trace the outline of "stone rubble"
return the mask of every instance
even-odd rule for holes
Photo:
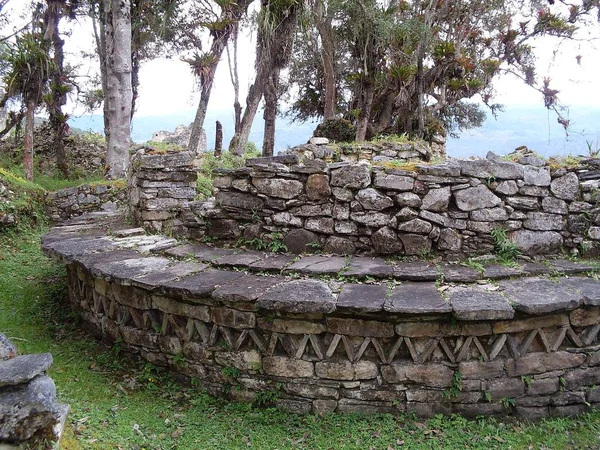
[[[15,347],[5,335],[0,332],[0,448],[37,448],[43,440],[58,441],[62,434],[69,409],[68,405],[58,403],[56,397],[56,390],[53,380],[44,374],[52,364],[52,356],[48,354],[23,355],[17,356]]]

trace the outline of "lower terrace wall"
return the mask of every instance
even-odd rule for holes
[[[296,412],[413,412],[425,416],[440,413],[459,413],[467,416],[513,414],[527,418],[578,414],[600,403],[600,354],[597,343],[600,308],[596,306],[579,307],[573,311],[539,314],[516,313],[513,320],[451,320],[451,314],[442,312],[399,314],[375,308],[366,298],[383,300],[382,286],[354,285],[344,299],[344,290],[335,301],[323,282],[312,280],[300,280],[281,284],[282,288],[268,289],[282,280],[275,278],[244,276],[236,285],[240,273],[216,272],[209,282],[218,286],[213,292],[193,283],[169,283],[180,287],[157,287],[147,279],[141,284],[131,280],[102,277],[81,264],[68,264],[69,300],[91,330],[109,342],[121,342],[122,348],[151,362],[199,380],[210,393],[247,401],[266,402]],[[308,309],[290,299],[291,292],[300,297],[309,295],[313,302]],[[247,291],[251,277],[255,284]],[[360,289],[372,289],[369,294]]]

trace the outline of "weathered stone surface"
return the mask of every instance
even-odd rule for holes
[[[295,180],[276,178],[253,178],[252,183],[258,190],[258,191],[267,195],[280,198],[289,199],[296,197],[303,191],[303,183]]]
[[[506,203],[512,207],[517,209],[524,210],[537,210],[539,207],[539,202],[537,198],[523,197],[506,197]]]
[[[343,272],[348,263],[348,259],[343,257],[336,256],[318,257],[319,255],[315,256],[310,256],[302,258],[300,261],[289,266],[286,270],[286,272],[293,272],[296,270],[301,273],[313,274],[336,275]],[[311,260],[315,262],[310,263]]]
[[[492,400],[495,401],[505,398],[514,398],[523,396],[525,388],[523,381],[521,379],[509,378],[501,378],[492,380],[485,382],[486,390],[490,395]]]
[[[411,192],[404,192],[395,196],[395,200],[398,205],[402,207],[404,206],[414,208],[419,208],[422,202],[421,198],[417,195]]]
[[[377,228],[386,226],[390,221],[390,215],[378,212],[357,212],[351,214],[351,219],[359,224],[371,227],[375,227]]]
[[[566,289],[548,279],[535,278],[529,278],[501,281],[500,285],[516,310],[525,312],[529,314],[541,314],[564,310],[569,310],[577,308],[582,303],[584,299],[582,295],[571,290]]]
[[[492,329],[494,334],[512,333],[531,330],[539,328],[555,328],[567,326],[569,323],[568,315],[564,314],[557,314],[553,315],[545,316],[519,320],[505,321],[499,321],[492,324]]]
[[[535,254],[545,254],[553,252],[561,248],[563,242],[563,238],[558,232],[550,231],[517,230],[508,234],[511,241],[521,250],[525,253],[530,255]]]
[[[264,309],[275,310],[298,313],[315,312],[332,312],[335,308],[335,299],[326,284],[320,281],[314,280],[295,280],[286,283],[277,285],[271,288],[257,300],[257,306]]]
[[[423,255],[429,253],[432,245],[432,241],[428,237],[420,235],[414,234],[400,234],[400,239],[404,247],[404,253],[407,255]]]
[[[324,217],[312,217],[307,219],[304,226],[308,230],[326,234],[334,234],[334,221],[332,218]]]
[[[354,363],[347,361],[334,362],[332,361],[315,362],[315,371],[317,376],[321,378],[336,380],[359,380],[372,379],[377,377],[379,372],[375,363],[368,361],[361,361]]]
[[[481,273],[473,268],[458,264],[452,264],[444,263],[438,268],[443,275],[444,281],[449,282],[473,282],[478,280],[482,278]]]
[[[8,360],[14,358],[17,354],[16,348],[12,342],[2,333],[0,333],[0,361]]]
[[[500,360],[486,362],[482,361],[464,361],[459,363],[459,371],[463,379],[481,379],[479,380],[503,377],[504,371],[504,361]]]
[[[52,355],[48,353],[41,354],[21,355],[6,361],[0,361],[0,388],[7,386],[14,386],[26,383],[47,370],[53,363]]]
[[[351,190],[347,188],[333,187],[332,189],[332,193],[335,198],[340,201],[349,202],[353,200],[354,199],[354,195],[352,191]]]
[[[338,297],[337,304],[337,310],[342,311],[346,310],[356,312],[375,312],[382,311],[384,303],[386,300],[387,286],[383,285],[356,284],[346,283],[343,287]]]
[[[525,184],[529,185],[540,186],[549,186],[551,182],[550,172],[548,168],[544,167],[524,166],[524,180]]]
[[[130,284],[149,290],[153,290],[158,288],[164,283],[199,272],[207,268],[207,265],[201,263],[191,262],[178,262],[173,263],[163,270],[146,274],[132,279]],[[97,284],[99,279],[95,280]]]
[[[421,208],[431,211],[440,212],[446,211],[451,197],[451,192],[449,187],[444,187],[446,188],[432,189],[423,197],[422,202]]]
[[[243,312],[235,309],[222,307],[222,308],[211,308],[211,321],[218,325],[239,329],[254,328],[256,322],[254,313],[248,312]]]
[[[583,296],[583,304],[591,306],[600,306],[600,282],[591,278],[585,277],[569,277],[559,279],[559,285],[570,290],[575,290]]]
[[[507,180],[509,181],[504,181],[498,184],[498,185],[495,190],[497,192],[506,195],[513,195],[517,193],[518,191],[518,187],[516,181],[512,180]]]
[[[337,389],[330,387],[314,385],[303,385],[296,383],[289,383],[282,386],[287,393],[304,397],[308,398],[325,399],[334,399],[334,400],[339,398],[339,393]]]
[[[545,378],[543,379],[536,379],[532,380],[527,387],[527,395],[545,395],[554,393],[559,390],[559,382],[558,378]]]
[[[431,223],[417,218],[418,219],[413,219],[406,222],[399,223],[398,230],[401,232],[412,233],[425,234],[429,234],[433,228]]]
[[[566,373],[563,377],[564,382],[563,388],[570,390],[577,389],[583,386],[593,386],[600,385],[600,366],[596,366],[598,367],[577,369]]]
[[[311,245],[320,243],[318,235],[310,231],[302,229],[294,229],[287,233],[283,240],[283,242],[286,246],[289,252],[296,254],[311,252],[312,247]]]
[[[394,335],[394,328],[391,323],[367,320],[344,318],[329,317],[326,321],[328,331],[332,333],[353,336],[363,336],[384,338],[393,337]]]
[[[509,162],[482,160],[460,160],[461,174],[464,176],[470,176],[487,179],[493,178],[502,179],[523,179],[523,166]]]
[[[414,184],[414,179],[410,177],[387,174],[379,172],[375,174],[374,186],[378,188],[388,189],[392,190],[401,191],[412,191]]]
[[[139,167],[142,169],[159,169],[185,167],[193,167],[193,154],[189,152],[171,152],[173,153],[161,154],[146,154],[139,158]]]
[[[354,189],[366,188],[371,182],[371,177],[370,168],[365,165],[348,165],[331,171],[331,185],[333,186]]]
[[[224,208],[231,208],[247,210],[255,210],[259,211],[263,209],[264,203],[262,199],[253,195],[244,193],[219,191],[215,196],[216,204]]]
[[[395,232],[391,228],[387,227],[383,227],[375,232],[371,237],[371,241],[376,252],[380,254],[389,254],[400,253],[403,249],[403,245]]]
[[[514,311],[505,297],[496,292],[486,292],[477,288],[457,287],[452,287],[447,292],[453,310],[453,314],[460,320],[487,320],[510,319],[514,316]]]
[[[386,264],[385,260],[381,258],[353,257],[350,262],[350,264],[344,272],[344,276],[357,276],[361,277],[370,276],[380,278],[391,276],[394,270],[394,268],[390,265]]]
[[[527,219],[523,223],[523,227],[533,230],[538,230],[542,231],[557,230],[559,231],[564,229],[565,225],[565,221],[562,215],[554,214],[550,214],[539,212],[531,212],[527,213]]]
[[[451,312],[452,308],[441,296],[437,290],[435,283],[406,283],[394,288],[388,298],[388,300],[384,306],[384,309],[389,312],[408,314],[417,314],[444,313]]]
[[[500,207],[493,208],[489,208],[476,210],[471,212],[470,215],[471,220],[478,221],[503,221],[508,220],[508,214],[504,208]]]
[[[295,260],[295,256],[291,255],[269,254],[266,258],[252,263],[248,266],[252,270],[275,270],[279,271],[283,269],[290,264]]]
[[[594,240],[600,240],[600,227],[589,227],[588,232],[588,237]]]
[[[534,353],[523,356],[516,360],[508,360],[506,364],[507,372],[509,376],[514,377],[524,375],[538,374],[560,370],[568,369],[580,366],[584,363],[587,355],[571,353],[563,351],[558,351],[549,354],[543,353]]]
[[[441,364],[408,364],[405,368],[405,376],[410,381],[430,387],[444,388],[451,385],[454,372],[448,367]]]
[[[356,247],[352,241],[348,239],[335,236],[330,236],[327,240],[325,244],[324,249],[325,253],[330,253],[338,255],[351,255],[355,253]]]
[[[325,325],[319,322],[311,322],[303,320],[268,318],[264,318],[258,317],[258,327],[264,329],[278,333],[297,334],[319,334],[326,331]]]
[[[462,247],[462,239],[458,232],[454,230],[445,228],[441,230],[440,235],[437,242],[437,248],[440,250],[446,250],[454,252],[460,251]]]
[[[312,377],[314,374],[314,367],[312,362],[297,359],[275,356],[271,357],[265,356],[262,360],[262,365],[264,372],[270,375],[292,378],[301,378]]]
[[[478,186],[457,191],[454,192],[455,201],[459,209],[463,211],[473,211],[478,209],[494,207],[502,203],[501,199],[492,193],[484,184]]]
[[[550,187],[551,191],[557,198],[572,201],[576,200],[579,196],[579,179],[576,174],[570,172],[563,176],[555,179],[551,182]]]
[[[328,198],[331,194],[331,189],[329,183],[329,177],[324,174],[312,174],[307,178],[306,189],[306,193],[308,198],[313,201],[324,200]]]
[[[567,203],[563,200],[558,199],[553,197],[543,197],[542,200],[542,208],[545,213],[558,214],[568,214],[568,208]]]
[[[225,284],[230,281],[243,276],[244,273],[220,271],[215,270],[213,271],[208,271],[189,276],[163,284],[163,288],[172,295],[176,295],[199,299],[204,298],[209,298],[214,290],[218,287]]]
[[[226,352],[221,351],[219,352],[215,352],[215,362],[221,366],[230,367],[234,367],[241,371],[259,371],[262,367],[261,355],[255,350],[248,350],[250,351]]]
[[[413,262],[409,262],[399,263],[393,267],[394,278],[403,281],[432,281],[437,279],[440,277],[440,273],[435,265],[424,261],[417,261]]]
[[[334,226],[335,232],[344,235],[358,235],[358,227],[355,222],[349,221],[336,221]]]
[[[367,210],[373,210],[380,211],[387,208],[393,206],[393,201],[390,197],[380,194],[376,189],[370,188],[359,190],[356,196],[356,200]]]
[[[302,227],[302,219],[293,215],[288,212],[280,212],[273,215],[272,219],[275,224],[280,225],[298,227]]]
[[[53,429],[64,412],[64,407],[56,403],[56,388],[51,378],[40,374],[20,389],[12,389],[0,392],[0,442],[20,442],[25,441],[37,434],[53,436]]]

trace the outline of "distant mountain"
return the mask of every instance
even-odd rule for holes
[[[544,156],[588,154],[587,141],[595,148],[600,147],[600,108],[580,107],[573,107],[570,112],[571,130],[567,137],[563,128],[556,121],[556,117],[540,106],[510,106],[495,119],[490,114],[482,128],[462,133],[458,139],[448,139],[448,154],[455,157],[484,156],[490,150],[500,154],[507,154],[522,144]],[[132,137],[135,142],[144,142],[150,140],[154,132],[162,130],[172,131],[180,124],[188,125],[193,121],[194,111],[187,111],[180,114],[161,117],[155,116],[134,117],[132,128]],[[290,124],[284,119],[279,119],[276,132],[276,152],[308,141],[317,123]],[[233,134],[234,122],[233,115],[228,111],[209,111],[206,121],[208,148],[214,149],[215,120],[219,120],[223,125],[225,147]],[[71,117],[70,125],[84,130],[103,132],[103,121],[101,115],[87,115],[80,117]],[[258,116],[250,135],[250,139],[260,148],[263,134],[263,123]]]

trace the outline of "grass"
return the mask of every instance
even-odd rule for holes
[[[86,335],[79,326],[66,301],[64,268],[45,258],[39,250],[39,238],[44,229],[40,227],[26,232],[1,234],[0,240],[0,329],[15,341],[21,353],[52,352],[55,361],[50,373],[56,383],[60,400],[70,404],[69,426],[61,448],[66,449],[175,449],[238,449],[251,447],[261,449],[438,449],[538,449],[597,448],[600,444],[600,412],[592,412],[575,419],[551,419],[535,424],[487,419],[467,420],[459,416],[439,417],[422,421],[409,415],[353,415],[299,416],[272,409],[263,409],[247,404],[229,402],[212,398],[193,385],[177,382],[167,373],[147,363],[136,362],[119,352],[119,346],[108,348]]]

